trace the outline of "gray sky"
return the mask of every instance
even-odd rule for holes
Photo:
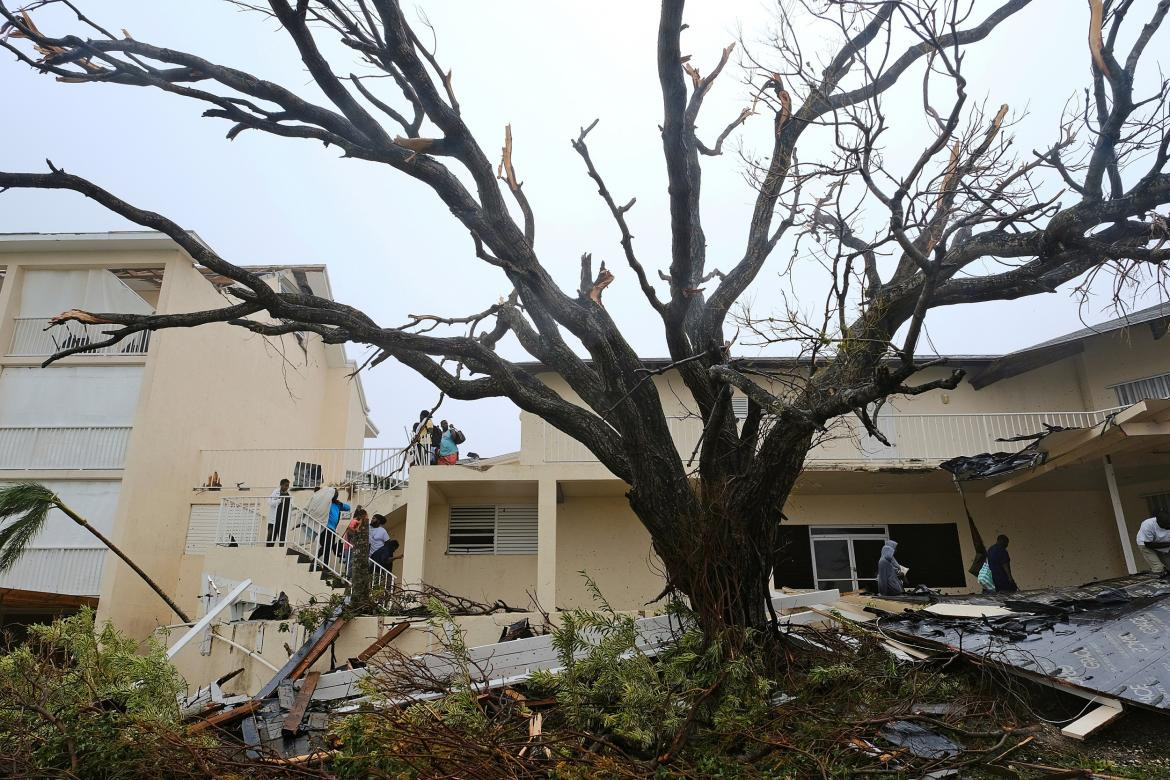
[[[42,171],[45,159],[90,178],[137,205],[157,210],[196,231],[227,259],[240,264],[326,262],[337,299],[362,308],[384,325],[399,325],[409,313],[463,314],[481,310],[511,289],[500,272],[475,259],[469,237],[428,190],[387,167],[344,159],[317,144],[247,132],[229,144],[224,121],[199,118],[203,105],[137,87],[59,84],[3,57],[0,68],[5,117],[0,134],[0,169]],[[574,289],[582,251],[606,260],[618,278],[605,294],[606,305],[644,356],[666,354],[661,331],[621,258],[617,232],[569,142],[582,125],[601,118],[589,141],[593,157],[618,201],[639,198],[629,217],[640,257],[651,272],[668,265],[669,240],[664,169],[657,126],[662,118],[654,54],[658,8],[648,0],[583,4],[518,0],[473,3],[448,1],[422,4],[439,35],[439,59],[451,69],[464,114],[491,156],[500,149],[505,123],[513,123],[515,166],[537,215],[537,251],[562,285]],[[1016,129],[1021,153],[1054,139],[1061,108],[1088,80],[1087,7],[1067,0],[1037,0],[970,54],[965,66],[972,98],[1025,113]],[[80,0],[99,22],[145,41],[187,50],[316,95],[295,52],[272,22],[222,3],[169,0]],[[934,348],[947,353],[995,353],[1019,348],[1112,315],[1103,296],[1081,312],[1067,291],[1018,301],[947,309],[932,313],[927,325]],[[704,161],[704,215],[710,265],[727,269],[741,250],[753,197],[735,153]],[[72,194],[8,192],[0,199],[0,232],[125,230],[133,226]],[[705,74],[740,28],[749,42],[764,38],[775,6],[750,1],[690,3],[683,48]],[[363,379],[384,444],[399,444],[401,429],[437,396],[432,386],[389,360]],[[517,410],[502,399],[467,404],[448,401],[441,412],[468,432],[466,449],[488,455],[518,447]],[[746,104],[740,69],[729,65],[700,117],[700,136],[709,139]],[[920,69],[902,95],[891,95],[886,112],[905,121],[896,125],[891,160],[926,131],[918,101]],[[760,115],[728,143],[749,151],[770,149],[771,119]],[[767,269],[749,292],[757,313],[765,311],[789,285]],[[815,270],[805,269],[794,280],[799,294],[816,287]],[[37,20],[45,32],[63,32],[63,17],[45,14]],[[801,43],[806,53],[822,48],[824,38],[813,32]],[[981,0],[979,18],[995,3]]]

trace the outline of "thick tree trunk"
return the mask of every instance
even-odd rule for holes
[[[370,600],[371,578],[369,556],[369,518],[363,520],[360,526],[355,530],[351,532],[349,540],[353,546],[351,558],[351,603],[357,605],[364,605]]]
[[[744,473],[718,479],[708,478],[690,482],[691,500],[683,506],[671,492],[652,493],[635,488],[629,495],[631,506],[651,533],[655,550],[666,567],[670,584],[687,596],[704,632],[711,637],[727,629],[765,629],[771,621],[769,580],[778,546],[781,510],[803,465],[811,440],[810,435],[794,432],[794,437],[782,448],[756,455],[766,460],[756,463]]]

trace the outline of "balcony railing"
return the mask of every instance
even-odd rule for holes
[[[68,322],[49,328],[50,318],[15,318],[13,340],[7,355],[14,357],[44,357],[65,349],[103,341],[108,338],[103,331],[110,330],[111,325],[91,325],[75,322]],[[132,335],[117,344],[77,353],[81,356],[111,355],[140,356],[147,353],[150,337],[149,330]]]
[[[406,477],[406,450],[398,448],[371,448],[367,449],[262,449],[202,450],[196,487],[209,487],[206,483],[211,474],[218,475],[220,486],[226,491],[239,487],[251,489],[275,488],[282,479],[290,479],[293,488],[307,488],[333,484],[352,484],[359,489],[392,489],[402,485]]]
[[[284,539],[268,540],[268,518],[271,505],[268,497],[222,498],[216,540],[219,546],[238,547],[272,546],[290,548],[309,558],[310,571],[326,571],[348,584],[351,571],[353,546],[340,534],[328,528],[327,524],[309,514],[299,507],[290,506]],[[392,589],[396,583],[394,575],[375,561],[369,559],[373,587]],[[348,520],[344,515],[338,525],[338,530],[346,527]]]
[[[131,431],[130,427],[5,426],[0,428],[0,470],[106,470],[123,468]]]
[[[1116,409],[1097,411],[1074,411],[968,414],[883,414],[878,425],[894,446],[886,447],[867,435],[854,418],[839,418],[808,456],[810,462],[851,462],[917,460],[937,461],[960,455],[999,451],[1017,451],[1027,445],[1029,441],[1007,442],[997,440],[1044,432],[1046,425],[1074,428],[1096,425]],[[544,430],[544,462],[595,462],[596,458],[580,443],[546,423],[542,423]],[[696,417],[674,417],[667,420],[681,458],[691,457],[702,431],[701,421]]]
[[[40,592],[87,596],[97,596],[100,591],[103,563],[107,552],[105,548],[47,547],[28,549],[8,571],[0,575],[0,587]]]

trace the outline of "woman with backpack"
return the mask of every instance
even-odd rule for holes
[[[442,420],[440,426],[442,433],[439,447],[437,465],[456,465],[459,456],[458,445],[465,441],[464,434],[445,420]]]

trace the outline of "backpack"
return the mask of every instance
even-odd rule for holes
[[[453,426],[449,426],[452,440],[457,445],[463,444],[465,442],[466,438],[463,432]]]

